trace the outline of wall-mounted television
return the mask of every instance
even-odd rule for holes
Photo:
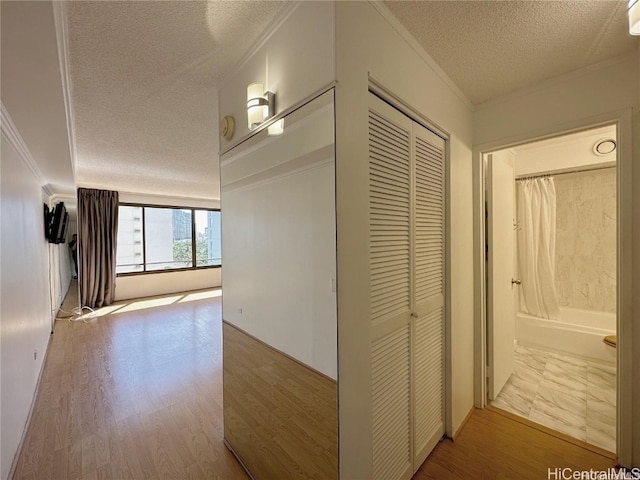
[[[51,211],[45,205],[45,235],[47,240],[51,243],[58,244],[66,242],[66,237],[68,225],[68,214],[65,207],[64,202],[58,202]]]

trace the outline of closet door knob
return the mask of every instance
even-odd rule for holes
[[[411,312],[410,316],[413,318],[417,318],[418,316],[419,315],[415,312]]]
[[[521,285],[521,280],[519,279],[512,279],[511,282],[513,286],[513,284],[520,285]]]

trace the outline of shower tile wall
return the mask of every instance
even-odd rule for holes
[[[556,236],[556,285],[560,306],[589,310],[612,312],[616,312],[616,168],[580,173],[556,175],[555,181],[557,199]]]

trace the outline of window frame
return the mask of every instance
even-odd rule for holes
[[[218,269],[222,267],[222,258],[219,265],[197,265],[196,234],[196,226],[195,211],[204,211],[221,212],[220,208],[194,207],[187,206],[165,205],[128,202],[119,202],[118,206],[141,207],[142,229],[142,271],[126,272],[117,273],[115,277],[121,277],[165,273],[185,271],[191,271],[207,269]],[[147,270],[146,253],[146,227],[145,208],[160,208],[176,210],[191,210],[191,230],[192,252],[192,266],[157,270]]]

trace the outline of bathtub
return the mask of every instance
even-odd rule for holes
[[[603,343],[604,336],[616,334],[616,314],[568,308],[560,308],[561,320],[544,319],[520,312],[516,314],[516,340],[519,345],[571,355],[587,360],[610,364],[616,364],[616,349]]]

